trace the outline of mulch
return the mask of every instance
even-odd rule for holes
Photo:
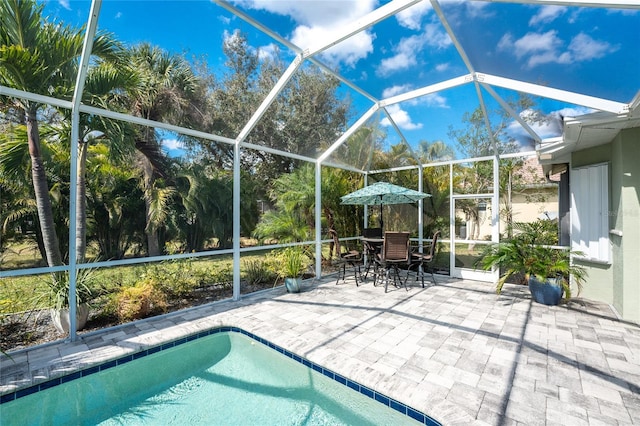
[[[66,336],[58,332],[51,320],[49,310],[35,310],[29,312],[7,315],[0,318],[0,350],[5,352],[18,350],[62,339]],[[166,313],[201,305],[224,299],[231,298],[233,292],[230,285],[217,284],[199,289],[193,292],[186,298],[172,301],[164,312]],[[106,315],[100,312],[91,312],[86,325],[80,333],[84,333],[114,326],[119,324],[118,317]],[[241,292],[245,294],[273,287],[273,284],[261,284],[253,285],[243,282],[241,286]]]

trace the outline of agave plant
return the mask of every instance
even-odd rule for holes
[[[69,274],[66,272],[57,272],[52,274],[47,278],[46,283],[48,287],[48,291],[47,295],[51,307],[57,310],[65,308],[69,308],[70,304],[69,299],[70,289]],[[92,289],[92,284],[95,279],[94,270],[90,269],[82,269],[78,271],[76,282],[76,305],[86,304],[95,298],[97,295]]]

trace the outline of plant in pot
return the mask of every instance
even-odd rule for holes
[[[50,275],[46,281],[47,287],[47,296],[49,300],[50,313],[53,324],[60,333],[68,334],[70,329],[70,320],[69,297],[70,283],[68,272],[58,272]],[[90,309],[88,303],[95,298],[94,292],[91,288],[91,284],[94,278],[93,270],[87,269],[78,270],[76,282],[76,331],[82,329],[86,324],[89,314]]]
[[[302,279],[302,275],[309,265],[309,259],[300,247],[288,247],[282,251],[281,255],[282,257],[281,268],[279,274],[284,280],[287,292],[294,293],[300,292],[300,287]]]
[[[547,219],[529,223],[519,222],[513,223],[513,237],[506,241],[488,246],[482,255],[479,263],[483,269],[490,270],[496,267],[500,268],[501,275],[496,287],[496,293],[500,293],[506,281],[511,277],[515,276],[520,277],[520,281],[528,284],[533,298],[537,302],[549,305],[555,305],[559,303],[563,295],[567,299],[571,298],[570,277],[575,283],[580,293],[587,271],[581,266],[572,263],[571,256],[581,254],[567,250],[555,249],[549,246],[557,243],[557,237],[555,223]]]

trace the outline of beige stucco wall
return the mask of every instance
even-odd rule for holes
[[[612,253],[612,261],[610,265],[602,265],[585,263],[589,274],[582,295],[588,298],[602,301],[612,304],[624,319],[640,323],[640,127],[622,131],[611,143],[572,153],[572,167],[577,167],[605,162],[610,163],[610,192],[609,227],[622,232],[622,236],[609,234]]]
[[[514,222],[532,222],[544,217],[544,212],[549,212],[554,214],[553,218],[557,217],[558,209],[558,189],[555,185],[554,187],[546,187],[528,188],[512,195],[512,209]],[[479,214],[479,240],[490,239],[492,234],[491,227],[491,208],[489,204],[486,211]],[[501,217],[500,224],[500,234],[506,233],[506,221]],[[464,214],[461,212],[457,212],[457,217],[464,221]],[[467,229],[470,229],[470,224],[467,222]]]

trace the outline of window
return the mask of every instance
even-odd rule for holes
[[[586,260],[605,263],[610,263],[609,229],[608,164],[599,164],[586,167],[572,169],[571,176],[571,231],[572,249],[583,253]]]

